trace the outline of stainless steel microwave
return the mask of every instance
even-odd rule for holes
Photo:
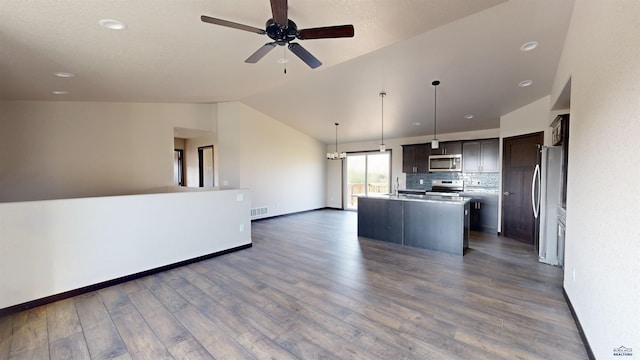
[[[451,155],[430,155],[428,159],[428,172],[462,172],[462,154],[453,154]]]

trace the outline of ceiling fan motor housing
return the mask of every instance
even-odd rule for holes
[[[287,26],[283,26],[276,23],[273,19],[269,19],[266,23],[266,32],[267,36],[275,41],[278,45],[283,46],[291,41],[296,40],[297,30],[297,25],[293,21],[289,19]]]

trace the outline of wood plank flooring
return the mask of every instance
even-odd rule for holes
[[[525,244],[492,235],[472,232],[469,251],[462,257],[395,245],[357,237],[357,213],[344,211],[321,210],[252,223],[253,248],[243,250],[0,318],[0,359],[586,359],[587,355],[562,294],[562,271],[558,268],[538,263],[536,254]]]

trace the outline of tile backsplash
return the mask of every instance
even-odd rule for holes
[[[431,190],[431,180],[437,179],[440,180],[463,180],[465,191],[474,190],[499,191],[500,173],[496,172],[486,173],[472,173],[450,172],[435,172],[433,173],[406,173],[406,189],[427,190]],[[424,184],[419,184],[421,179]]]

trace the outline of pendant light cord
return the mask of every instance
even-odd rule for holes
[[[438,86],[434,87],[434,139],[436,139],[436,120],[437,102],[437,87]]]
[[[336,128],[335,129],[336,134],[335,145],[335,150],[336,154],[338,154],[337,147],[338,142],[337,138],[338,132],[338,127],[339,123],[335,123]]]
[[[436,80],[432,82],[432,84],[434,87],[434,135],[433,139],[435,140],[437,139],[436,134],[436,120],[437,102],[437,87],[440,83],[440,81]]]
[[[386,94],[385,92],[381,92],[380,94],[381,98],[381,145],[384,145],[384,138],[383,134],[384,124],[384,97]]]

